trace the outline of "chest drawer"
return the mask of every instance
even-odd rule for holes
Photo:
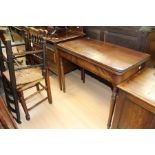
[[[48,47],[46,49],[46,58],[47,62],[53,61],[51,62],[56,63],[56,54],[54,50]]]

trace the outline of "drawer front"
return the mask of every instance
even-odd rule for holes
[[[46,58],[47,62],[51,61],[55,63],[56,63],[56,55],[55,51],[52,50],[48,48],[46,50]]]
[[[55,73],[56,74],[58,74],[57,66],[56,53],[52,48],[47,47],[46,54],[46,61],[50,70],[51,71]],[[63,60],[64,68],[64,73],[67,73],[77,68],[76,67],[76,66],[68,61],[67,60]]]
[[[56,61],[56,54],[54,50],[54,49],[47,47],[46,50],[46,61],[48,66],[50,70],[51,71],[55,73],[56,74],[57,74]]]

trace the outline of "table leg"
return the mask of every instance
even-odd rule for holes
[[[59,85],[60,90],[62,90],[62,86],[61,77],[61,70],[59,71],[58,72]]]
[[[60,57],[60,66],[61,76],[61,80],[63,92],[66,92],[65,84],[65,80],[64,69],[63,64],[62,57]]]
[[[84,84],[85,82],[85,72],[84,68],[81,68],[81,79],[83,82]]]
[[[108,121],[107,126],[108,130],[111,126],[111,123],[114,110],[117,93],[117,89],[118,90],[116,86],[114,86],[113,89],[111,100],[110,104],[110,108]]]
[[[60,62],[60,58],[58,53],[56,53],[56,60],[57,64],[56,62],[58,74],[59,86],[60,90],[62,90],[62,86],[61,77],[61,73]],[[57,50],[56,49],[56,51],[57,51]]]

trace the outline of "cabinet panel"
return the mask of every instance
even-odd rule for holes
[[[57,65],[56,56],[56,52],[54,50],[54,46],[52,47],[51,45],[49,49],[49,47],[47,47],[46,54],[46,61],[50,70],[51,71],[55,73],[56,74],[58,74]],[[63,60],[64,72],[65,73],[67,73],[77,68],[77,66],[66,60]]]
[[[146,44],[148,37],[149,34],[153,32],[152,31],[153,27],[145,26],[146,27],[138,26],[90,26],[86,26],[85,28],[84,26],[84,31],[89,38],[105,41],[104,40],[106,37],[106,41],[123,46],[129,48],[137,50],[144,51],[146,52],[148,49],[147,47],[146,49]],[[109,32],[106,35],[105,37],[105,32]]]
[[[155,114],[150,111],[142,106],[141,105],[140,103],[144,102],[131,95],[126,92],[124,92],[120,90],[120,91],[117,98],[116,102],[116,106],[113,120],[112,127],[112,128],[125,129],[140,129],[155,128]]]
[[[138,51],[139,46],[138,42],[138,38],[131,36],[129,36],[117,33],[109,32],[106,33],[102,32],[101,31],[101,35],[100,40],[104,41],[104,38],[106,42],[108,42],[122,46],[133,49],[137,49]]]

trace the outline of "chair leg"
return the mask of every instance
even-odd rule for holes
[[[84,84],[85,82],[85,72],[84,68],[81,68],[81,79],[83,82]]]
[[[48,100],[51,105],[52,103],[52,98],[50,85],[49,72],[47,67],[46,71],[46,75],[45,80],[47,91],[46,89],[47,92]]]
[[[26,119],[26,120],[30,120],[30,117],[27,106],[26,107],[26,102],[25,101],[23,92],[18,92],[19,98],[19,100],[22,106],[26,116],[25,115]]]
[[[37,91],[39,91],[40,90],[39,85],[39,83],[37,83],[36,86]]]

